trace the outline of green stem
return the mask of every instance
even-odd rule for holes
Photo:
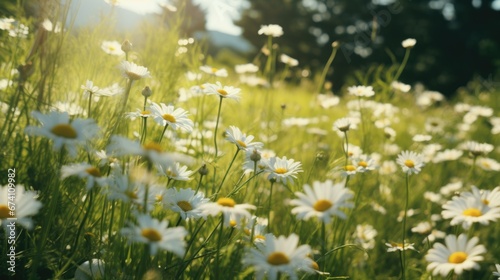
[[[316,93],[320,93],[323,88],[324,83],[329,69],[336,55],[338,49],[338,45],[334,47],[333,46],[332,52],[324,68],[320,77],[320,80],[318,84],[318,89],[317,87]]]
[[[217,245],[216,264],[216,268],[215,273],[216,271],[215,278],[215,279],[222,279],[220,278],[219,278],[220,266],[220,255],[221,255],[220,251],[222,243],[223,236],[224,220],[224,214],[221,214],[221,219],[220,226],[219,237]]]
[[[407,63],[409,56],[411,48],[406,48],[405,57],[404,55],[403,61],[398,70],[396,74],[393,79],[393,81],[397,81],[402,73]]]
[[[224,175],[222,180],[215,194],[215,198],[213,199],[216,199],[221,189],[232,166],[240,150],[238,147],[237,150],[232,159],[225,174]]]
[[[272,233],[271,213],[272,198],[273,190],[273,186],[275,182],[273,179],[271,182],[269,198],[268,205],[268,212],[267,210],[268,218],[268,229],[269,233]]]
[[[217,159],[218,153],[217,139],[219,120],[220,122],[221,109],[223,98],[221,95],[219,103],[217,116],[216,125],[214,133],[214,138],[215,154],[214,161],[218,160]]]
[[[406,263],[405,254],[405,250],[406,226],[407,215],[409,200],[409,176],[410,176],[407,172],[406,177],[406,185],[405,192],[406,190],[405,197],[405,204],[403,222],[402,246],[402,279],[404,280],[405,278],[405,267]]]
[[[91,116],[91,107],[92,97],[93,93],[91,91],[89,95],[88,110],[88,114],[87,118],[89,118],[90,120]]]
[[[158,143],[162,143],[161,142],[167,129],[169,125],[168,122],[164,127],[164,128],[158,140]]]

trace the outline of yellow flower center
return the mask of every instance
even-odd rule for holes
[[[131,199],[134,200],[138,198],[137,193],[131,190],[127,190],[129,191],[125,191],[125,195]]]
[[[145,116],[150,114],[150,111],[144,110],[146,111],[141,111],[141,115]]]
[[[102,176],[99,170],[95,167],[90,167],[85,170],[88,174],[89,174],[94,177],[102,177]]]
[[[220,95],[225,96],[229,95],[228,94],[228,92],[226,90],[222,89],[218,89],[217,91]]]
[[[162,154],[163,150],[160,145],[160,144],[153,142],[151,142],[146,144],[142,147],[146,150],[150,150],[155,151]]]
[[[146,228],[141,231],[141,235],[150,241],[155,242],[160,241],[162,238],[161,234],[156,230],[152,228]]]
[[[464,262],[467,258],[467,254],[464,252],[454,252],[449,256],[448,261],[450,263],[459,264]]]
[[[155,200],[158,202],[163,200],[163,195],[162,194],[158,194],[155,196]]]
[[[408,167],[409,168],[414,168],[415,166],[415,165],[414,161],[413,161],[409,159],[408,159],[404,161],[404,165]]]
[[[178,201],[177,204],[181,209],[185,212],[189,211],[193,209],[192,205],[187,201]]]
[[[229,207],[233,207],[237,204],[236,203],[233,199],[229,198],[219,198],[217,202],[219,205]]]
[[[74,139],[77,138],[77,133],[73,127],[71,125],[67,124],[59,124],[55,126],[51,129],[51,131],[52,133],[57,136],[70,139]]]
[[[254,238],[254,240],[258,239],[263,240],[267,239],[264,237],[266,236],[260,235],[255,235]]]
[[[238,140],[236,141],[239,146],[245,148],[247,147],[246,143],[240,140]]]
[[[163,114],[162,116],[164,120],[165,120],[171,123],[175,123],[176,122],[176,118],[173,115],[169,114]]]
[[[288,171],[286,170],[288,169],[280,167],[275,169],[275,173],[280,174],[284,174]]]
[[[218,69],[214,67],[212,68],[211,69],[212,73],[216,73],[218,70]]]
[[[488,205],[489,205],[489,200],[485,199],[482,200],[483,204]]]
[[[366,168],[368,166],[367,162],[363,161],[361,161],[357,164],[360,166],[364,168]]]
[[[323,212],[331,208],[333,204],[330,201],[322,199],[317,201],[316,201],[313,206],[313,207],[316,211]]]
[[[311,266],[313,269],[318,271],[319,270],[319,266],[317,262],[313,261],[312,260]]]
[[[464,210],[462,214],[466,216],[477,217],[481,216],[482,214],[481,210],[480,210],[476,208],[469,208],[465,210]]]
[[[289,259],[284,253],[280,252],[274,252],[268,256],[267,261],[269,264],[279,266],[277,265],[282,265],[287,264],[291,261]]]
[[[346,171],[351,172],[356,170],[355,166],[351,165],[346,165],[345,168]]]
[[[230,224],[231,227],[236,227],[237,226],[237,222],[234,220],[230,220],[229,224]]]
[[[11,218],[14,217],[10,215],[10,210],[7,205],[2,204],[1,206],[0,204],[0,219],[4,219]]]

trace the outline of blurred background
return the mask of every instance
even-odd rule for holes
[[[373,70],[374,65],[388,65],[401,62],[405,52],[400,43],[407,38],[416,38],[417,44],[412,50],[408,65],[399,80],[408,84],[422,83],[427,89],[439,91],[448,96],[454,95],[458,89],[475,80],[487,87],[499,86],[500,52],[500,0],[415,0],[411,1],[383,0],[186,0],[99,0],[71,1],[66,0],[62,3],[71,3],[71,11],[75,18],[76,27],[95,23],[112,11],[117,19],[118,32],[123,32],[138,25],[142,21],[157,17],[167,18],[170,13],[183,12],[185,19],[181,27],[182,36],[207,39],[207,53],[222,63],[238,63],[257,62],[261,48],[267,43],[266,37],[256,34],[261,25],[277,24],[283,27],[284,35],[274,40],[279,51],[298,60],[299,64],[287,79],[291,82],[305,78],[310,80],[321,71],[332,51],[332,42],[337,41],[341,46],[327,77],[334,92],[345,86],[356,72],[363,73]],[[22,1],[27,14],[39,18],[50,5],[60,1]],[[18,0],[3,0],[0,4],[1,17],[17,16],[12,12]],[[175,8],[181,5],[185,7],[182,11]]]

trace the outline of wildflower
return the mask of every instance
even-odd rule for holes
[[[477,166],[481,167],[483,170],[490,171],[500,171],[500,163],[493,159],[489,158],[479,157],[476,161]]]
[[[496,264],[495,267],[496,265],[496,270],[498,271],[494,272],[493,273],[494,276],[498,276],[498,280],[500,280],[500,264]]]
[[[136,111],[134,112],[129,112],[125,114],[126,117],[132,119],[130,120],[134,120],[138,118],[144,119],[145,118],[153,117],[151,111],[147,110],[136,109]]]
[[[481,143],[474,141],[468,141],[462,144],[461,143],[460,148],[467,151],[474,157],[487,155],[489,152],[493,151],[494,147],[494,146],[488,143]]]
[[[87,181],[86,187],[88,191],[89,190],[94,187],[95,184],[102,186],[106,184],[106,179],[102,175],[99,169],[87,163],[81,163],[77,164],[65,165],[61,167],[61,180],[71,176],[77,176],[80,178],[88,180]]]
[[[62,31],[61,24],[61,22],[56,22],[55,26],[49,19],[44,19],[44,20],[41,25],[44,29],[50,32],[59,33]]]
[[[8,190],[12,189],[10,185],[5,185],[0,187],[0,225],[7,226],[8,219],[15,219],[16,223],[29,230],[33,229],[33,222],[31,217],[37,214],[42,206],[41,202],[37,200],[38,196],[34,191],[27,191],[23,185],[15,185],[15,194]],[[14,202],[15,209],[10,209]]]
[[[363,249],[368,250],[373,249],[375,246],[375,238],[378,234],[377,230],[373,228],[373,226],[366,224],[360,225],[362,224],[358,224],[354,233],[353,236],[355,243],[360,244]]]
[[[403,172],[404,172],[410,175],[413,174],[418,174],[421,170],[421,168],[426,164],[423,162],[423,158],[421,154],[416,153],[412,151],[403,151],[402,153],[398,155],[398,157],[396,161],[402,168]]]
[[[266,170],[270,172],[268,178],[269,180],[274,179],[278,182],[282,182],[283,184],[287,184],[288,182],[292,182],[296,177],[298,173],[302,171],[301,162],[296,162],[292,159],[287,159],[287,157],[278,158],[280,157],[274,157],[269,160],[269,164]]]
[[[453,193],[458,191],[463,187],[463,183],[461,181],[457,181],[455,182],[449,183],[446,185],[441,187],[440,189],[440,193],[443,195],[448,196]]]
[[[98,93],[100,90],[100,88],[94,85],[92,81],[88,80],[87,80],[85,85],[82,85],[81,88],[82,89],[84,90],[84,98],[88,98],[92,96],[94,94]]]
[[[464,197],[468,197],[472,196],[475,197],[480,200],[484,205],[489,207],[491,208],[495,208],[500,207],[500,186],[498,186],[492,190],[481,190],[476,187],[477,186],[472,186],[472,188],[471,192],[464,192],[460,195]]]
[[[267,228],[268,224],[268,219],[255,216],[251,216],[253,217],[249,220],[244,229],[244,233],[249,237],[253,234],[253,242],[256,243],[261,243],[265,241],[265,229]]]
[[[375,164],[375,160],[370,157],[371,156],[366,155],[362,155],[358,157],[352,159],[352,162],[355,167],[357,172],[362,172],[374,170],[376,166]]]
[[[417,41],[415,41],[417,40],[413,38],[409,38],[402,41],[402,44],[403,48],[413,48],[415,45]]]
[[[430,263],[427,267],[428,272],[429,271],[433,270],[433,275],[439,274],[443,277],[446,277],[451,270],[457,275],[461,275],[464,270],[478,269],[480,268],[478,262],[484,259],[481,255],[486,252],[486,248],[482,245],[477,245],[479,240],[476,236],[469,240],[465,234],[461,234],[457,237],[456,235],[448,235],[445,239],[445,246],[441,243],[435,243],[433,247],[428,252],[425,258]]]
[[[129,79],[133,81],[135,80],[139,80],[142,78],[148,78],[150,77],[150,73],[148,69],[144,66],[140,66],[132,62],[126,61],[122,61],[120,65],[120,68],[124,77]]]
[[[292,214],[296,214],[298,219],[308,220],[311,217],[316,217],[324,223],[330,223],[332,215],[346,220],[346,215],[342,210],[349,208],[353,208],[353,203],[349,201],[353,196],[352,192],[349,189],[345,188],[343,183],[334,184],[330,179],[324,182],[314,181],[312,189],[308,184],[304,184],[304,193],[298,192],[294,193],[298,198],[290,201],[290,205],[297,206],[291,210]]]
[[[163,103],[158,104],[153,102],[149,107],[151,114],[156,122],[162,126],[171,126],[174,130],[180,128],[188,132],[192,132],[194,124],[192,120],[187,117],[188,113],[187,111],[181,108],[175,109],[173,105],[166,105]]]
[[[181,166],[180,163],[176,162],[174,164],[170,164],[166,166],[159,166],[159,172],[166,176],[171,180],[182,181],[187,181],[191,180],[190,176],[194,173],[190,170],[187,170],[188,166]]]
[[[296,66],[299,64],[298,60],[295,59],[287,55],[283,54],[281,54],[280,57],[280,61],[285,64],[291,67],[295,67]]]
[[[393,81],[391,84],[391,87],[395,90],[402,91],[400,92],[406,93],[410,91],[411,87],[411,86],[397,81]]]
[[[186,189],[178,189],[172,188],[168,189],[163,197],[163,203],[174,212],[179,213],[184,220],[191,219],[197,219],[206,217],[202,207],[209,202],[209,199],[205,197],[202,192],[196,192],[190,188]]]
[[[226,69],[220,69],[213,67],[205,65],[204,66],[200,66],[200,70],[208,74],[215,75],[213,76],[220,77],[227,77],[228,75],[228,73]]]
[[[185,243],[184,239],[188,232],[182,227],[168,228],[169,221],[160,221],[147,215],[142,214],[137,216],[137,225],[132,224],[128,227],[122,229],[121,234],[127,237],[132,242],[136,242],[148,244],[151,255],[156,255],[159,248],[172,252],[181,258],[185,252]]]
[[[413,136],[412,140],[415,142],[426,142],[431,140],[432,138],[432,136],[430,135],[417,134]]]
[[[125,53],[121,48],[122,43],[121,45],[118,41],[102,41],[101,45],[101,49],[106,53],[111,55],[120,56],[124,55]]]
[[[204,85],[207,95],[211,95],[215,94],[222,98],[228,98],[233,99],[237,101],[240,99],[240,90],[241,89],[230,86],[222,86],[220,82],[216,82],[216,84],[211,84],[209,83]]]
[[[319,104],[322,108],[327,109],[335,106],[339,104],[340,102],[340,98],[337,96],[330,94],[321,94],[317,95],[317,100]]]
[[[259,67],[257,65],[250,63],[246,64],[236,65],[235,68],[236,73],[240,74],[251,73],[255,73],[259,71]]]
[[[334,128],[343,133],[349,131],[351,124],[351,120],[348,118],[343,118],[336,120],[334,123]]]
[[[397,165],[393,162],[395,161],[383,161],[380,167],[379,172],[382,175],[389,175],[395,173],[397,170]]]
[[[257,248],[252,248],[246,252],[242,261],[245,266],[253,266],[258,280],[264,279],[267,275],[267,279],[277,279],[278,274],[286,275],[291,279],[298,279],[297,271],[302,271],[306,273],[313,273],[312,265],[313,261],[307,256],[311,253],[311,249],[309,245],[302,245],[298,246],[299,238],[296,234],[292,234],[288,237],[282,236],[276,237],[271,234],[266,234],[263,242],[256,244]]]
[[[226,131],[226,139],[230,142],[234,144],[241,150],[254,149],[258,149],[263,147],[263,143],[259,142],[251,142],[254,138],[253,134],[248,136],[240,131],[240,129],[234,126],[230,126]]]
[[[474,196],[459,196],[461,197],[454,196],[452,200],[443,205],[443,210],[441,214],[445,219],[451,219],[450,223],[452,226],[461,224],[464,229],[469,229],[473,223],[480,223],[484,225],[488,225],[490,221],[493,222],[500,218],[500,207],[491,208],[484,204],[481,199]]]
[[[353,95],[359,97],[370,97],[375,95],[375,93],[372,86],[352,86],[347,88],[350,95]]]
[[[143,187],[137,184],[130,179],[128,174],[123,174],[121,167],[117,167],[112,169],[111,177],[108,177],[108,183],[107,196],[109,200],[117,200],[122,201],[126,203],[134,203],[139,205],[145,201],[139,199],[139,190]]]
[[[462,156],[463,154],[464,153],[460,150],[454,149],[447,149],[443,151],[437,153],[432,160],[432,162],[437,163],[445,161],[452,161],[456,160]]]
[[[43,136],[53,140],[53,149],[59,152],[63,146],[68,150],[70,156],[74,158],[77,154],[76,146],[85,144],[98,133],[98,128],[93,119],[82,119],[78,118],[70,121],[69,114],[65,112],[51,112],[46,115],[36,111],[33,111],[31,115],[41,123],[42,127],[28,126],[25,130],[25,132],[30,135],[34,135]]]
[[[263,171],[268,167],[270,158],[277,156],[274,151],[264,149],[260,150],[256,149],[247,149],[246,151],[244,164],[243,165],[244,173],[253,172],[256,166],[257,172]]]
[[[425,91],[422,93],[417,97],[416,104],[420,106],[425,108],[442,101],[445,99],[444,95],[439,92],[435,91]]]
[[[85,261],[85,262],[79,265],[75,272],[74,279],[77,280],[100,279],[104,279],[105,277],[105,264],[103,260],[99,259],[93,259],[89,262],[90,261]]]
[[[204,214],[214,216],[222,212],[224,219],[224,226],[231,226],[231,216],[232,214],[234,219],[240,220],[244,218],[249,219],[251,218],[251,214],[246,209],[256,209],[256,207],[252,205],[248,204],[238,204],[231,198],[225,197],[221,197],[215,202],[207,203],[201,206]]]
[[[268,25],[262,25],[258,32],[259,35],[265,35],[275,37],[279,37],[283,35],[284,34],[283,30],[281,26],[276,24],[272,24]]]
[[[56,101],[52,106],[51,111],[65,112],[69,114],[71,116],[78,115],[82,114],[81,115],[85,116],[87,114],[86,113],[83,108],[76,104],[71,102],[66,102]]]
[[[405,243],[404,245],[400,243],[390,242],[389,243],[385,243],[385,244],[388,248],[387,247],[387,252],[403,251],[410,250],[416,250],[413,245],[415,244],[413,243]]]

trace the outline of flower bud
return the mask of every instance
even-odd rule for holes
[[[250,155],[250,159],[255,162],[257,162],[261,160],[261,156],[259,152],[258,151],[254,149],[252,154]]]
[[[202,176],[203,176],[207,175],[209,171],[206,165],[207,164],[203,164],[198,171],[198,173]]]
[[[152,95],[152,91],[149,86],[146,86],[142,91],[142,95],[145,97],[150,97]]]
[[[126,53],[130,52],[132,49],[132,43],[130,41],[126,40],[122,43],[121,47],[122,51],[124,51]]]

